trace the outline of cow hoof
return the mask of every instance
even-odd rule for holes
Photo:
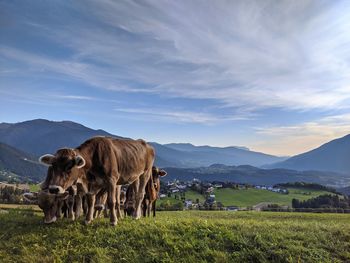
[[[91,224],[92,221],[91,220],[89,221],[90,220],[86,220],[85,219],[84,224],[87,225]]]
[[[113,222],[110,222],[111,227],[112,226],[116,226],[117,225],[117,221]]]

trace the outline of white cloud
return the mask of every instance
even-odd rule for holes
[[[37,20],[24,23],[32,26],[46,37],[70,48],[75,55],[64,61],[7,49],[5,55],[12,53],[12,58],[25,61],[37,68],[63,74],[100,88],[128,92],[150,92],[165,96],[201,99],[214,99],[220,104],[252,111],[274,107],[296,110],[347,108],[350,97],[350,35],[347,30],[350,26],[350,3],[346,1],[333,2],[313,1],[141,1],[85,1],[83,9],[78,2],[75,7],[78,13],[87,12],[92,19],[87,20],[81,19],[62,21],[61,25],[42,26]],[[90,21],[98,21],[98,26]]]
[[[83,54],[99,57],[112,64],[120,59],[131,63],[132,69],[131,75],[134,79],[150,84],[150,88],[157,92],[171,96],[198,98],[212,98],[231,106],[247,107],[256,109],[272,107],[279,107],[291,109],[338,108],[347,107],[343,101],[350,98],[350,36],[347,31],[350,26],[350,18],[345,10],[350,8],[349,4],[342,2],[333,6],[313,1],[292,2],[284,1],[266,1],[202,2],[194,1],[178,2],[174,1],[166,2],[153,1],[145,2],[127,1],[123,2],[105,1],[103,5],[92,2],[94,13],[105,23],[116,28],[122,28],[134,35],[142,38],[141,46],[136,42],[131,44],[130,49],[119,39],[101,31],[94,34],[94,39],[87,37],[89,45],[79,45]],[[96,39],[107,39],[106,44],[94,45]],[[103,56],[104,51],[113,55]]]

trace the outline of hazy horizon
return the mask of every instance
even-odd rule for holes
[[[244,146],[251,150],[279,156],[290,156],[311,150],[329,141],[350,134],[350,33],[350,1],[185,1],[88,1],[68,2],[56,1],[39,1],[31,2],[15,1],[1,2],[0,37],[0,122],[14,123],[39,118],[57,121],[66,120],[77,122],[94,129],[102,129],[113,134],[134,138],[142,138],[160,143],[191,143],[195,145],[228,146]]]

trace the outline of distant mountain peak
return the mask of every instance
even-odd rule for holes
[[[323,144],[317,148],[301,154],[296,155],[284,161],[269,165],[264,166],[267,168],[280,168],[297,170],[302,171],[308,170],[329,171],[350,174],[350,134],[333,140]]]

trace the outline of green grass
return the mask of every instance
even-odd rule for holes
[[[172,194],[172,196],[170,197],[163,198],[157,201],[157,207],[158,207],[163,203],[167,202],[171,205],[178,204],[176,203],[182,202],[180,193],[175,193],[177,194]],[[200,203],[204,203],[205,199],[206,198],[202,195],[192,190],[189,190],[185,192],[185,199],[188,200],[190,199],[191,200],[195,203],[198,198],[200,202]],[[177,195],[177,199],[175,199],[175,195]]]
[[[128,218],[120,221],[116,227],[110,227],[106,219],[100,219],[87,227],[82,224],[81,220],[74,222],[63,220],[49,226],[42,224],[42,217],[35,213],[16,211],[11,211],[7,214],[0,214],[0,262],[7,262],[350,262],[350,215],[338,214],[273,213],[267,212],[208,212],[197,211],[175,212],[159,212],[156,218],[145,218],[135,221]]]
[[[173,197],[167,197],[157,200],[157,203],[156,204],[158,208],[162,203],[164,203],[168,202],[169,205],[172,205],[182,202],[181,199],[176,199]]]
[[[291,206],[292,199],[295,198],[300,200],[304,200],[324,194],[328,193],[330,192],[309,189],[297,188],[289,188],[289,194],[284,194],[276,193],[266,190],[255,189],[251,188],[247,189],[236,189],[227,188],[223,189],[215,189],[214,193],[216,197],[216,201],[222,203],[226,206],[233,205],[241,207],[253,206],[259,203],[264,202],[268,202],[283,205],[287,205]]]
[[[40,185],[38,184],[29,184],[29,188],[31,192],[36,192],[40,190]]]
[[[188,190],[187,192],[186,190],[185,196],[186,200],[193,200],[191,201],[196,202],[197,199],[199,199],[199,202],[202,203],[205,201],[205,197],[197,192],[196,192],[192,190]]]

